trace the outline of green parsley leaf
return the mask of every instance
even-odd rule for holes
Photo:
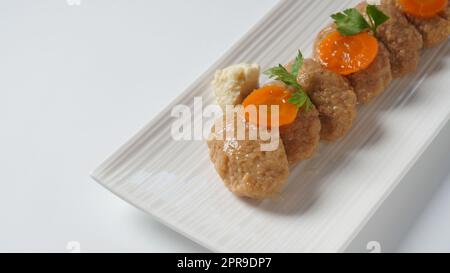
[[[293,64],[291,74],[293,74],[296,78],[303,64],[303,56],[300,50],[299,49],[296,59],[295,63]]]
[[[350,36],[355,35],[367,30],[371,30],[375,36],[378,27],[390,18],[380,10],[379,10],[376,5],[367,5],[366,9],[367,17],[369,18],[368,22],[361,13],[355,8],[348,9],[343,12],[335,14],[331,16],[334,20],[338,30],[342,36]]]
[[[296,105],[299,108],[305,106],[306,111],[309,111],[313,105],[311,100],[307,94],[300,85],[297,81],[297,76],[303,64],[303,54],[299,51],[295,62],[292,67],[292,72],[289,72],[285,67],[281,65],[271,68],[263,73],[270,78],[275,80],[280,81],[287,85],[295,88],[297,90],[292,95],[288,101],[289,102]]]
[[[306,107],[306,111],[309,111],[313,105],[311,100],[309,96],[303,91],[298,91],[294,93],[293,93],[291,97],[288,101],[289,102],[296,105],[299,109],[300,108],[304,106]]]
[[[374,5],[368,5],[366,9],[366,12],[370,19],[371,28],[374,34],[376,34],[376,32],[379,26],[388,20],[391,19]]]
[[[359,11],[353,7],[352,9],[348,9],[343,12],[335,14],[334,13],[331,17],[334,19],[337,26],[337,30],[344,36],[350,36],[355,35],[371,27],[370,26]]]
[[[263,73],[268,76],[271,80],[272,79],[285,83],[286,85],[295,87],[297,89],[301,88],[296,79],[296,75],[295,77],[289,72],[288,72],[286,68],[280,64],[279,66],[272,68]]]

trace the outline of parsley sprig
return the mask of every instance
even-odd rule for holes
[[[350,36],[355,35],[364,31],[371,30],[375,36],[379,26],[391,18],[378,9],[376,5],[367,5],[366,10],[369,20],[367,21],[361,13],[355,8],[347,9],[342,12],[334,14],[331,16],[334,20],[337,26],[337,30],[344,36]]]
[[[307,93],[303,89],[297,80],[297,76],[303,64],[303,56],[300,50],[298,54],[290,72],[283,66],[281,65],[271,68],[264,72],[269,78],[275,80],[280,81],[287,85],[295,88],[296,90],[289,99],[288,102],[296,105],[299,109],[304,106],[306,111],[309,111],[313,105],[311,100]]]

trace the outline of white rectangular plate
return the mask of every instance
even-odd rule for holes
[[[216,69],[240,62],[257,62],[264,68],[289,61],[299,48],[309,54],[314,39],[319,30],[330,22],[329,15],[355,5],[358,1],[311,0],[287,1],[281,2],[220,60],[147,126],[92,173],[93,177],[111,191],[137,207],[147,212],[175,230],[214,251],[227,252],[328,252],[343,251],[401,180],[447,122],[450,115],[450,55],[448,43],[424,52],[420,67],[416,73],[394,82],[389,90],[371,105],[360,109],[358,120],[349,135],[340,142],[321,146],[316,157],[303,163],[291,173],[289,184],[278,200],[268,200],[260,203],[243,200],[232,195],[223,185],[209,159],[206,145],[203,141],[178,142],[173,140],[170,133],[172,107],[180,103],[192,106],[194,96],[201,96],[205,104],[214,103],[209,84]]]

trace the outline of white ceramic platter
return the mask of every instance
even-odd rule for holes
[[[396,81],[386,93],[369,106],[360,109],[358,120],[349,135],[340,142],[328,145],[323,144],[314,158],[302,164],[291,173],[289,184],[278,200],[268,200],[260,203],[239,199],[226,190],[209,160],[206,144],[201,141],[174,141],[170,133],[173,119],[170,114],[174,105],[181,104],[192,105],[194,96],[201,96],[205,105],[214,103],[209,84],[216,69],[240,62],[257,62],[264,68],[289,61],[299,49],[310,54],[313,40],[320,29],[330,22],[329,15],[355,5],[358,1],[311,0],[295,1],[284,0],[280,2],[235,46],[154,120],[93,172],[92,176],[101,184],[125,200],[150,214],[168,226],[214,251],[223,252],[330,252],[343,251],[377,209],[395,188],[447,122],[450,115],[450,48],[448,43],[424,52],[420,67],[416,73]]]

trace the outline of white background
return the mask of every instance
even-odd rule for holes
[[[67,252],[66,246],[69,241],[79,241],[82,251],[132,252],[197,252],[206,250],[154,221],[148,216],[116,197],[89,178],[89,173],[111,153],[126,141],[215,61],[275,4],[276,0],[170,0],[166,1],[122,0],[0,0],[0,241],[0,251],[47,251]],[[417,222],[406,235],[400,251],[450,251],[450,177],[443,185]]]

